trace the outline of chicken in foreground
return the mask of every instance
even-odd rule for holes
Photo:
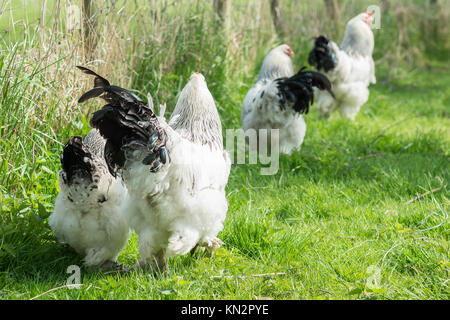
[[[313,102],[314,93],[313,87],[327,91],[332,96],[331,85],[326,76],[318,72],[312,71],[307,71],[303,67],[294,75],[290,56],[294,53],[288,45],[281,45],[272,50],[265,58],[257,81],[249,91],[244,99],[241,115],[242,128],[246,130],[251,129],[279,129],[279,140],[280,152],[289,154],[294,150],[299,150],[305,135],[306,125],[302,115],[308,113],[309,107]]]
[[[358,15],[352,19],[347,24],[343,40],[340,47],[323,35],[316,38],[315,45],[308,58],[309,63],[319,71],[324,72],[331,81],[335,98],[332,97],[328,92],[320,91],[316,91],[317,99],[317,104],[322,117],[328,118],[337,108],[342,116],[354,120],[362,105],[367,102],[369,95],[369,84],[374,84],[376,83],[374,62],[372,56],[374,45],[374,37],[370,27],[372,21],[372,17],[370,13],[366,12]]]
[[[117,257],[126,244],[129,236],[129,229],[128,224],[120,209],[121,205],[126,201],[127,191],[120,178],[112,176],[109,171],[103,155],[105,141],[97,130],[93,129],[87,135],[84,140],[80,136],[71,137],[64,148],[61,158],[62,169],[59,173],[58,183],[60,191],[56,199],[54,210],[49,219],[49,224],[57,239],[61,242],[67,244],[84,257],[85,266],[108,270],[121,268],[117,261]]]
[[[227,152],[223,149],[221,122],[212,96],[207,87],[204,77],[198,73],[194,73],[182,91],[168,124],[162,115],[158,118],[151,108],[128,91],[102,82],[99,90],[93,89],[83,96],[91,98],[100,95],[108,104],[94,114],[91,120],[91,125],[99,130],[102,136],[106,139],[105,156],[112,174],[121,173],[130,196],[126,210],[130,225],[139,236],[140,266],[154,270],[164,270],[167,257],[186,254],[198,246],[207,248],[212,254],[222,243],[216,236],[222,230],[228,206],[225,194],[231,163]]]

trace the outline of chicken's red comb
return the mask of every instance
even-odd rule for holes
[[[370,12],[366,11],[365,13],[369,16],[371,17],[372,15]]]

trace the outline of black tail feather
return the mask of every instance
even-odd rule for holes
[[[60,158],[61,163],[63,171],[66,173],[67,183],[70,184],[72,183],[75,176],[78,176],[92,180],[91,174],[93,169],[92,156],[86,145],[83,144],[82,137],[78,136],[73,136],[75,137],[71,137],[64,147],[63,152]]]
[[[103,88],[110,85],[109,81],[99,75],[93,71],[87,68],[80,66],[75,66],[79,69],[84,73],[86,74],[95,76],[94,81],[94,88]]]
[[[337,63],[337,59],[335,54],[333,50],[328,46],[330,40],[325,36],[321,35],[315,39],[315,45],[313,49],[309,54],[308,59],[309,64],[313,66],[318,70],[323,70],[327,72],[331,70],[335,67]]]
[[[121,106],[112,105],[110,104],[105,106],[100,110],[95,112],[90,122],[91,125],[99,130],[101,134],[107,141],[105,147],[105,159],[108,165],[110,172],[115,176],[117,170],[123,167],[126,159],[133,155],[133,151],[138,150],[143,151],[144,157],[141,162],[145,165],[153,165],[150,170],[156,170],[155,165],[159,166],[161,161],[165,163],[166,152],[164,148],[166,140],[166,135],[160,126],[156,116],[151,109],[138,104],[133,104],[129,103]],[[152,157],[152,161],[147,160]]]
[[[122,168],[129,157],[134,157],[134,151],[139,149],[144,151],[143,165],[152,165],[150,170],[155,171],[160,167],[161,163],[165,163],[167,159],[167,154],[165,149],[166,135],[153,111],[140,99],[128,90],[112,85],[105,79],[89,69],[82,67],[77,67],[87,74],[95,76],[94,84],[94,88],[82,95],[78,102],[83,102],[92,98],[99,97],[105,100],[108,104],[98,111],[94,113],[90,121],[91,126],[98,129],[101,135],[106,139],[105,150],[105,157],[110,173],[115,176],[118,169]],[[142,155],[143,152],[137,152]]]
[[[300,70],[300,71],[297,75],[301,72],[303,77],[309,77],[311,80],[312,86],[317,88],[320,90],[324,90],[328,91],[330,95],[334,98],[336,97],[332,91],[332,85],[327,76],[322,73],[314,71],[304,71]],[[302,68],[303,69],[306,67]]]
[[[309,111],[309,106],[314,102],[314,92],[313,87],[316,87],[321,90],[327,90],[334,98],[334,95],[331,89],[331,84],[327,77],[320,72],[312,71],[305,71],[306,67],[302,67],[297,74],[289,78],[283,78],[277,79],[280,98],[283,106],[286,100],[294,104],[293,109],[297,112],[307,114]]]
[[[109,81],[99,75],[93,71],[87,68],[80,66],[76,66],[84,73],[95,76],[94,81],[94,87],[79,98],[78,103],[82,103],[92,98],[100,97],[109,103],[117,103],[123,100],[130,102],[142,102],[142,100],[134,94],[127,90],[114,85],[110,85]]]
[[[105,91],[106,90],[102,87],[96,87],[98,88],[94,88],[85,93],[79,98],[78,103],[82,103],[92,98],[98,97],[98,96],[102,95]]]

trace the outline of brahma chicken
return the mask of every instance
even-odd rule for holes
[[[57,239],[61,242],[67,244],[84,257],[84,262],[86,266],[104,269],[119,269],[121,265],[117,261],[118,254],[126,245],[129,235],[129,226],[119,207],[127,200],[127,191],[120,178],[111,175],[104,158],[104,151],[105,141],[97,130],[93,129],[87,135],[84,140],[79,136],[71,137],[64,147],[60,160],[62,166],[58,181],[60,191],[56,199],[54,210],[49,218],[49,224]]]
[[[125,210],[128,214],[128,221],[139,237],[140,267],[149,268],[155,271],[165,269],[166,257],[181,255],[191,252],[198,246],[206,248],[212,253],[223,243],[216,236],[222,229],[228,207],[225,192],[231,164],[228,154],[223,147],[221,122],[212,96],[202,74],[194,73],[182,91],[168,124],[162,115],[157,117],[150,107],[128,91],[111,85],[103,78],[96,74],[96,86],[83,96],[91,98],[99,96],[108,102],[105,106],[94,114],[90,122],[93,127],[98,129],[106,140],[105,157],[112,175],[121,172],[130,197]]]
[[[316,38],[315,45],[308,58],[309,63],[318,70],[324,72],[331,81],[335,98],[328,93],[323,91],[316,91],[317,100],[317,104],[322,117],[328,118],[334,110],[338,109],[342,116],[354,120],[362,105],[367,102],[369,95],[369,84],[376,84],[375,71],[375,67],[372,55],[374,47],[374,37],[370,27],[373,18],[369,12],[358,14],[347,23],[343,41],[340,47],[323,35]]]
[[[270,129],[279,129],[279,142],[280,152],[289,154],[294,150],[299,150],[305,135],[306,125],[302,115],[308,113],[309,107],[313,100],[313,87],[328,91],[332,96],[331,84],[323,74],[313,71],[306,71],[302,67],[299,72],[294,75],[291,59],[293,52],[289,46],[284,44],[273,49],[265,58],[257,81],[249,91],[244,99],[241,116],[242,128],[246,130],[251,129],[265,129],[270,133]]]

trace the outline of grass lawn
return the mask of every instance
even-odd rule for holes
[[[0,3],[0,45],[5,40],[12,40],[23,39],[25,31],[31,25],[35,25],[41,23],[43,11],[43,3],[46,3],[45,15],[46,19],[45,24],[50,26],[55,22],[48,18],[54,11],[54,1],[34,0],[5,0]]]
[[[449,299],[449,209],[450,79],[448,70],[435,68],[410,71],[389,80],[378,71],[378,83],[371,87],[370,99],[353,122],[342,119],[337,115],[329,121],[319,120],[316,107],[306,116],[307,132],[301,152],[281,157],[279,173],[272,176],[261,176],[259,165],[233,165],[227,189],[229,208],[224,230],[218,235],[225,243],[213,258],[200,252],[193,254],[169,259],[169,271],[156,276],[139,271],[124,273],[102,273],[81,267],[82,289],[61,288],[44,294],[38,299],[254,299],[258,298],[297,299]],[[66,284],[68,265],[82,265],[80,258],[56,242],[46,223],[57,193],[56,180],[62,145],[52,142],[51,146],[29,156],[37,166],[30,169],[19,166],[13,171],[32,172],[20,185],[0,185],[2,217],[0,244],[0,299],[29,299]],[[242,99],[254,78],[244,85],[236,84],[229,99],[218,99],[224,128],[237,127]],[[88,128],[81,120],[55,131],[58,141],[63,142],[72,134],[85,133]],[[121,263],[134,264],[139,255],[136,234],[119,257]],[[2,155],[27,146],[20,138],[15,143],[2,139]],[[49,142],[54,128],[38,128],[42,143]],[[420,199],[409,201],[419,195]]]

